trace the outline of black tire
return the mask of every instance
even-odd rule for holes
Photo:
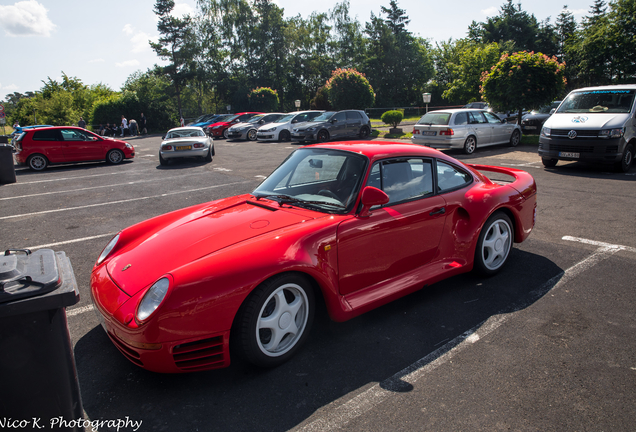
[[[209,163],[213,161],[212,150],[212,148],[210,148],[207,155],[206,154],[205,159],[204,157],[205,162]]]
[[[289,360],[298,350],[307,339],[313,319],[315,307],[314,302],[314,296],[311,285],[304,276],[296,273],[286,273],[272,278],[259,285],[250,295],[242,306],[237,316],[234,336],[239,350],[246,360],[260,367],[275,367]]]
[[[169,161],[165,159],[159,153],[159,161],[161,166],[167,166],[169,163]]]
[[[513,147],[515,147],[519,145],[521,139],[521,135],[519,131],[518,130],[514,130],[511,136],[510,141],[510,145]]]
[[[107,163],[115,165],[120,163],[125,159],[125,155],[124,154],[121,150],[117,149],[112,149],[107,153],[106,157],[106,161]]]
[[[287,130],[282,130],[279,134],[278,142],[285,142],[290,141],[291,137],[290,132]]]
[[[318,132],[317,137],[317,141],[320,142],[324,142],[329,140],[330,138],[329,132],[326,130],[322,130]]]
[[[225,139],[227,140],[228,138],[229,132],[229,128],[224,130],[223,130],[222,134]]]
[[[247,133],[247,139],[250,141],[256,141],[257,139],[257,130],[255,129],[250,129]]]
[[[365,139],[369,137],[370,133],[370,131],[368,127],[367,126],[363,126],[360,131],[359,136],[360,139]]]
[[[557,165],[558,161],[558,159],[552,158],[542,158],[542,162],[544,166],[544,167],[549,168],[555,167]]]
[[[29,157],[27,162],[30,169],[36,171],[41,171],[47,168],[49,161],[44,155],[40,154],[33,154]]]
[[[628,172],[633,162],[634,158],[634,148],[632,144],[627,144],[622,156],[621,161],[617,165],[617,170],[624,173]]]
[[[463,150],[465,154],[472,154],[475,150],[477,146],[476,140],[474,136],[469,136],[465,141]]]
[[[510,219],[505,213],[498,211],[489,217],[482,229],[479,236],[475,252],[474,265],[474,269],[479,273],[486,276],[490,276],[496,274],[505,264],[509,256],[514,240],[514,236],[513,225]]]

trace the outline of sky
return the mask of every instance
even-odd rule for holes
[[[63,73],[70,77],[78,77],[85,85],[104,84],[117,92],[132,73],[146,70],[161,62],[147,42],[158,39],[157,18],[153,11],[155,0],[111,0],[107,2],[90,0],[79,2],[75,0],[0,0],[0,43],[3,48],[4,59],[0,74],[0,99],[14,92],[39,91],[48,78],[59,81]],[[506,0],[461,0],[444,2],[425,0],[398,0],[398,6],[405,10],[410,19],[408,28],[413,34],[428,39],[433,43],[465,37],[471,21],[483,22],[497,15]],[[564,0],[558,3],[551,0],[520,1],[522,9],[542,21],[549,18],[553,24],[566,3],[577,21],[589,13],[593,0]],[[340,0],[323,0],[317,3],[294,0],[273,0],[284,10],[286,18],[299,15],[306,18],[313,12],[328,12]],[[381,6],[389,7],[389,0],[350,0],[350,15],[364,25],[372,13],[380,16]],[[176,5],[173,13],[178,15],[196,12],[196,0],[175,0]]]

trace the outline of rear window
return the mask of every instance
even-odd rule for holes
[[[429,112],[420,119],[417,124],[432,125],[448,125],[452,113],[444,112]]]
[[[349,111],[346,113],[347,119],[354,119],[358,120],[362,118],[360,114],[360,113],[353,111]]]
[[[615,90],[595,90],[574,92],[569,95],[561,105],[557,112],[562,113],[630,113],[634,102],[635,90],[623,90],[617,89]]]
[[[57,130],[37,130],[33,132],[33,136],[32,139],[38,141],[53,141],[58,140],[58,135]]]

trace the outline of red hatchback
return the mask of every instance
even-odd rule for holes
[[[13,141],[16,149],[15,157],[18,164],[26,164],[33,170],[39,171],[43,170],[50,164],[95,161],[105,161],[112,164],[119,164],[122,160],[135,157],[135,151],[132,145],[124,141],[102,137],[82,128],[69,126],[55,126],[36,129],[25,130]]]
[[[261,112],[243,112],[232,115],[229,115],[226,117],[215,123],[211,124],[204,128],[208,135],[216,138],[220,138],[222,137],[226,139],[228,138],[228,129],[232,126],[239,123],[245,122],[254,116],[258,114],[265,114]]]

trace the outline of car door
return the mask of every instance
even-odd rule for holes
[[[373,186],[383,190],[389,197],[389,203],[379,208],[373,208],[369,217],[356,217],[342,222],[338,228],[338,265],[340,294],[345,295],[390,280],[403,277],[410,272],[430,262],[436,255],[445,222],[445,200],[440,196],[434,194],[433,164],[429,158],[399,158],[375,163],[367,181],[367,186]]]
[[[346,132],[347,136],[351,137],[353,136],[357,136],[361,128],[362,124],[362,117],[359,112],[353,111],[346,111]]]
[[[55,163],[65,161],[64,148],[64,143],[58,129],[44,129],[42,130],[34,130],[32,133],[32,139],[28,149],[25,148],[29,154],[36,153],[41,153],[45,155],[50,162]],[[23,140],[23,146],[24,144],[25,140]]]
[[[346,112],[339,112],[334,115],[330,120],[329,127],[328,126],[330,137],[333,138],[340,138],[346,135],[346,127],[347,129],[346,120]]]
[[[104,159],[105,157],[104,147],[101,139],[86,132],[78,129],[69,128],[67,129],[61,129],[60,132],[64,141],[64,154],[67,161],[87,161]]]
[[[495,144],[504,143],[509,141],[512,129],[515,127],[504,123],[495,115],[489,112],[483,112],[484,115],[488,122],[491,127],[491,143]]]
[[[477,146],[482,145],[487,145],[491,143],[492,137],[492,128],[487,121],[482,112],[478,111],[468,111],[469,123],[477,138]]]

